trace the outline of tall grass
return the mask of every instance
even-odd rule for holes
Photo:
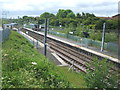
[[[10,36],[8,40],[4,42],[2,46],[3,50],[2,59],[2,87],[5,88],[67,88],[71,87],[70,83],[63,78],[66,78],[59,73],[59,72],[52,63],[48,62],[47,58],[37,52],[37,50],[30,44],[28,40],[27,40],[22,36],[17,33],[18,32],[12,31]]]

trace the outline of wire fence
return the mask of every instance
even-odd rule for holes
[[[102,48],[101,47],[102,42],[100,41],[90,39],[86,38],[82,38],[77,36],[75,36],[68,34],[61,33],[52,31],[50,31],[47,33],[54,35],[55,35],[69,39],[70,39],[77,42],[77,44],[88,46],[93,46],[98,48]],[[104,43],[104,49],[110,51],[114,52],[118,52],[118,44],[110,42],[106,43]]]
[[[90,39],[86,38],[82,38],[82,37],[75,36],[68,34],[57,32],[49,30],[48,33],[54,35],[62,37],[73,40],[73,41],[77,41],[75,42],[80,45],[91,46],[99,48],[101,48],[102,42],[100,41]],[[106,42],[108,43],[104,43],[104,49],[109,51],[116,52],[117,54],[118,50],[118,44],[110,42]],[[25,27],[30,28],[31,28],[33,27],[27,26]],[[44,31],[44,30],[43,29],[43,31]]]

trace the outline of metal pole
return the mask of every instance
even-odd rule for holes
[[[104,47],[105,34],[105,31],[106,23],[103,23],[103,30],[102,39],[101,52],[103,51]]]
[[[44,54],[46,57],[47,44],[46,46],[47,38],[47,28],[48,24],[47,26],[48,22],[47,24],[48,19],[46,17],[45,22],[45,28],[44,41]]]
[[[47,29],[49,32],[49,18],[47,21],[47,26],[48,24]]]
[[[39,23],[38,21],[37,28],[37,33],[39,30]],[[37,46],[36,46],[38,49],[38,37],[36,35],[37,42]]]

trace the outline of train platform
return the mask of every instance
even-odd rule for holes
[[[107,55],[118,59],[118,52],[112,52],[105,50],[104,49],[101,53],[101,49],[99,48],[94,47],[85,45],[86,44],[81,44],[80,42],[74,41],[70,39],[65,38],[53,35],[48,34],[49,36],[54,37],[61,40],[71,43],[75,44],[77,47],[82,47],[93,50],[94,51]],[[42,33],[43,33],[43,32],[42,31]]]
[[[92,50],[100,53],[106,55],[113,57],[118,59],[118,52],[112,52],[105,50],[104,49],[101,53],[101,49],[99,48],[94,47],[85,45],[80,43],[81,42],[74,41],[70,39],[65,38],[54,35],[48,34],[48,36],[53,37],[60,40],[71,43],[75,44],[77,47],[84,47],[84,48]],[[44,34],[44,32],[43,32],[39,32],[37,33]]]

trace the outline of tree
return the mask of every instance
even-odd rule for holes
[[[51,18],[55,17],[55,15],[51,13],[47,12],[45,12],[39,16],[41,17],[39,18]]]
[[[88,18],[89,17],[95,17],[95,15],[94,14],[87,13],[84,15]]]
[[[23,16],[23,18],[24,20],[28,18],[28,16]]]
[[[81,18],[81,14],[79,13],[77,13],[76,16],[77,18]]]
[[[50,25],[55,26],[59,26],[59,20],[57,19],[51,19],[50,21]]]
[[[105,28],[110,29],[117,29],[118,27],[118,20],[114,20],[110,19],[112,20],[108,20],[106,21],[107,27]]]
[[[75,18],[75,14],[72,12],[70,13],[68,13],[66,17],[69,18]]]
[[[64,9],[59,9],[56,15],[57,18],[65,18],[66,17],[66,13]]]
[[[76,32],[76,27],[74,23],[75,22],[71,22],[69,25],[70,31],[74,32],[75,30]]]
[[[29,20],[28,16],[23,16],[23,21],[28,21]]]
[[[82,27],[81,23],[78,23],[76,29],[76,35],[81,36],[79,37],[84,37],[83,32],[83,25]]]
[[[103,24],[105,21],[105,19],[100,19],[94,22],[96,22],[96,27],[94,28],[99,29],[103,29]]]
[[[69,9],[65,10],[65,11],[67,14],[72,13],[73,13],[73,11]]]
[[[73,13],[73,11],[69,9],[65,10],[63,9],[59,9],[56,15],[57,18],[66,18],[69,13]]]
[[[86,25],[92,24],[92,21],[90,17],[89,17],[83,21],[83,24]]]
[[[82,12],[82,19],[85,19],[86,17],[84,12]]]

